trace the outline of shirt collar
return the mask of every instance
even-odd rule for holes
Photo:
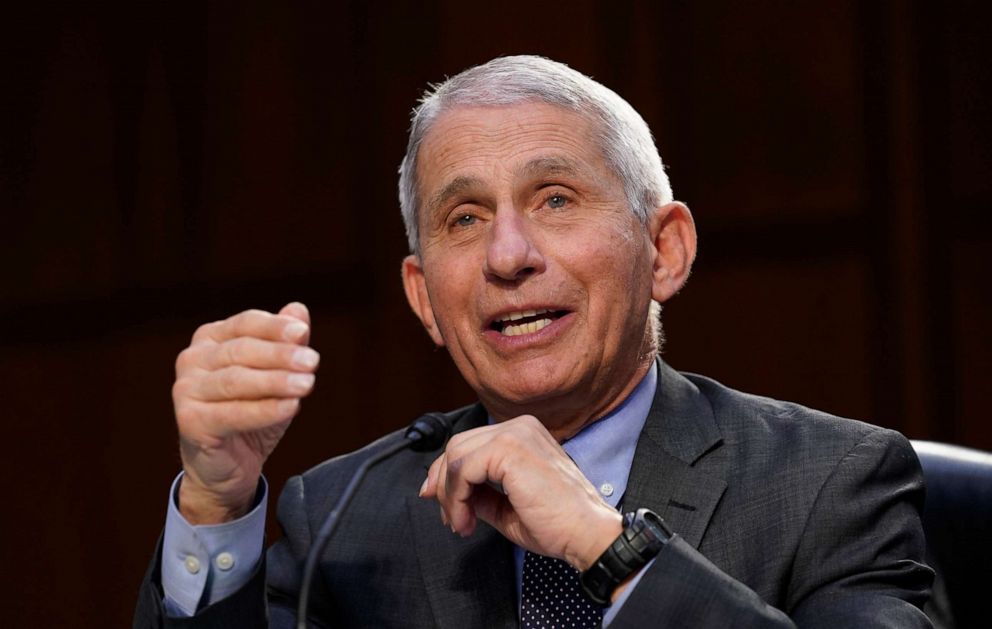
[[[561,445],[607,503],[614,507],[618,505],[625,491],[638,439],[645,423],[656,392],[658,374],[657,363],[653,362],[650,369],[630,395],[612,412],[589,425]]]

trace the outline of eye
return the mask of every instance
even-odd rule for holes
[[[559,209],[565,206],[568,200],[563,195],[559,194],[554,194],[548,198],[546,202],[549,207],[553,209]]]
[[[454,225],[462,227],[469,226],[476,222],[476,217],[467,213],[456,218]]]

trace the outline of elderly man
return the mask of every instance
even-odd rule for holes
[[[404,453],[375,468],[321,559],[309,616],[314,625],[387,627],[612,626],[726,627],[731,626],[915,627],[929,624],[922,611],[933,573],[921,563],[924,545],[918,514],[923,492],[919,465],[907,441],[896,433],[790,404],[736,392],[706,378],[680,374],[661,361],[658,307],[684,286],[697,246],[689,208],[674,199],[658,153],[644,120],[614,92],[557,62],[525,56],[500,58],[457,75],[430,91],[416,111],[400,176],[400,200],[412,253],[401,266],[408,302],[435,343],[446,348],[481,403],[449,413],[457,431],[441,453]],[[172,491],[163,545],[143,587],[135,624],[147,626],[277,626],[293,624],[302,563],[313,536],[357,466],[401,437],[394,435],[290,479],[278,505],[285,536],[261,557],[265,488],[259,472],[313,384],[318,355],[308,347],[309,319],[304,305],[292,303],[275,315],[253,310],[200,328],[178,360],[174,396],[184,468]]]

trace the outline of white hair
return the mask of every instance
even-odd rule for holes
[[[399,200],[411,253],[419,253],[418,216],[421,202],[416,173],[418,151],[423,140],[439,117],[445,112],[458,106],[506,106],[529,102],[543,102],[570,110],[588,119],[592,124],[607,164],[614,169],[624,187],[626,197],[632,211],[645,225],[653,209],[673,200],[672,190],[648,125],[632,106],[610,89],[561,63],[537,56],[521,55],[496,58],[484,64],[470,68],[428,89],[413,112],[407,150],[399,170]]]

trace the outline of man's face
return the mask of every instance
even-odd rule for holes
[[[443,114],[423,142],[418,156],[421,256],[408,258],[403,269],[409,297],[435,342],[445,345],[462,374],[498,420],[547,407],[561,413],[581,408],[590,413],[602,411],[637,382],[629,382],[654,357],[648,319],[655,248],[648,230],[631,212],[620,181],[607,165],[595,140],[591,125],[579,115],[547,104],[524,104],[506,107],[462,107]]]

